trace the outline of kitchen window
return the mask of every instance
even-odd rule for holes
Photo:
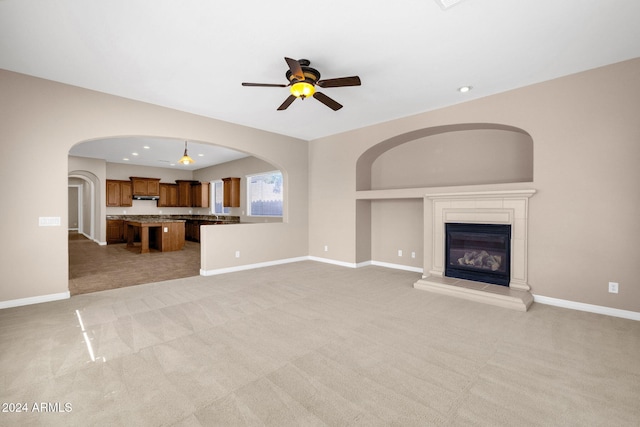
[[[271,172],[247,176],[248,216],[255,216],[282,217],[283,207],[283,184],[282,173],[278,171]]]
[[[219,180],[215,181],[212,181],[212,194],[213,192],[212,198],[214,202],[213,205],[213,214],[229,214],[230,207],[223,207],[224,194],[224,190],[223,181]]]

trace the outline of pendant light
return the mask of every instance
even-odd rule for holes
[[[193,159],[192,158],[188,156],[187,149],[187,141],[185,141],[185,147],[184,154],[182,157],[178,162],[184,165],[188,165],[194,163],[195,163]]]

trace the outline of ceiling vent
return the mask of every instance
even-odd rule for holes
[[[438,5],[444,10],[445,10],[463,1],[464,0],[435,0]]]

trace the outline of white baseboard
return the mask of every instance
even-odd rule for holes
[[[423,273],[423,268],[404,265],[384,262],[376,261],[371,261],[370,264],[373,265],[388,268],[401,270],[415,272],[419,273]]]
[[[308,256],[307,259],[309,260],[330,264],[341,266],[349,268],[357,268],[358,264],[354,263],[350,263],[341,261],[319,257],[312,256]]]
[[[208,276],[252,269],[288,263],[308,260],[313,261],[336,265],[348,268],[359,268],[373,265],[388,268],[422,273],[424,269],[417,267],[413,267],[404,265],[373,261],[367,261],[359,263],[352,263],[319,257],[311,256],[302,256],[304,257],[299,257],[272,261],[219,269],[211,270],[200,270],[200,275],[204,276]]]
[[[542,304],[555,306],[565,308],[594,313],[623,318],[633,320],[640,321],[640,312],[636,312],[589,304],[554,298],[534,294],[534,302]]]
[[[234,272],[266,267],[290,263],[295,262],[304,261],[310,259],[305,256],[304,257],[300,257],[284,259],[244,265],[232,267],[210,270],[206,270],[200,269],[200,276],[210,276]]]
[[[2,309],[21,306],[41,303],[54,301],[66,299],[70,298],[70,292],[68,291],[66,292],[58,293],[18,299],[11,300],[5,301],[0,301],[0,309]]]

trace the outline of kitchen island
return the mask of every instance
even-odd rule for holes
[[[127,248],[140,248],[140,253],[149,253],[151,248],[163,252],[182,250],[185,244],[185,220],[144,219],[138,220],[127,220],[126,224]]]

